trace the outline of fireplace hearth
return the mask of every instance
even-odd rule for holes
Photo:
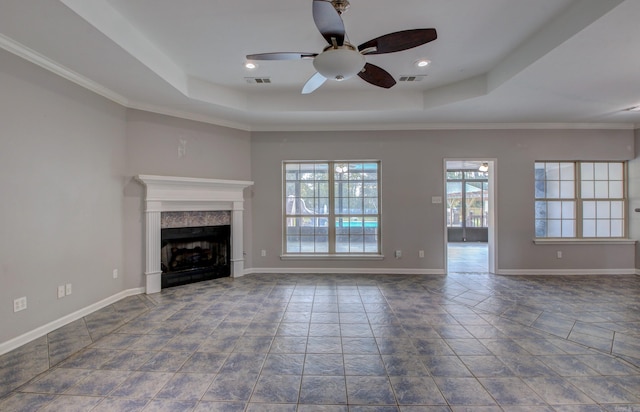
[[[225,225],[217,226],[166,228],[161,230],[161,288],[165,288],[218,278],[230,276],[230,261],[231,257],[230,244],[230,225]]]

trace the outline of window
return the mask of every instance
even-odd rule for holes
[[[624,162],[535,162],[535,232],[537,238],[621,238],[625,236],[625,203]]]
[[[475,170],[447,170],[447,228],[488,228],[488,172],[482,172]]]
[[[380,164],[376,161],[343,161],[339,162],[284,162],[284,250],[286,254],[323,254],[327,255],[370,254],[380,254],[380,241],[379,178]]]

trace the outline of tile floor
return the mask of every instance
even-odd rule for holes
[[[70,329],[82,343],[90,339],[92,343],[0,398],[0,411],[362,411],[640,411],[640,276],[583,277],[505,277],[483,274],[453,274],[446,276],[387,275],[262,275],[228,278],[163,290],[161,294],[135,296],[89,316]],[[0,380],[14,370],[0,365]],[[35,346],[46,352],[50,341]]]

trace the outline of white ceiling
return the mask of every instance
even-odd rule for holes
[[[312,0],[0,0],[0,46],[126,106],[250,130],[420,129],[425,128],[518,127],[599,127],[632,128],[640,124],[640,113],[623,110],[640,103],[640,0],[353,0],[343,18],[349,40],[356,45],[389,32],[417,28],[437,28],[438,40],[404,52],[366,57],[368,61],[385,69],[397,79],[402,75],[423,75],[421,82],[400,82],[389,90],[377,88],[356,77],[342,82],[329,81],[311,95],[300,95],[301,87],[314,72],[312,61],[261,61],[254,72],[243,68],[246,54],[285,51],[319,53],[326,44],[312,20]],[[428,69],[419,69],[412,64],[421,57],[433,61]],[[246,77],[270,78],[271,84],[248,84]]]

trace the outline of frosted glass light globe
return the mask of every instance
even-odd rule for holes
[[[313,64],[318,73],[326,78],[339,81],[348,79],[359,73],[363,68],[366,62],[364,56],[356,50],[349,48],[330,48],[314,58]]]

